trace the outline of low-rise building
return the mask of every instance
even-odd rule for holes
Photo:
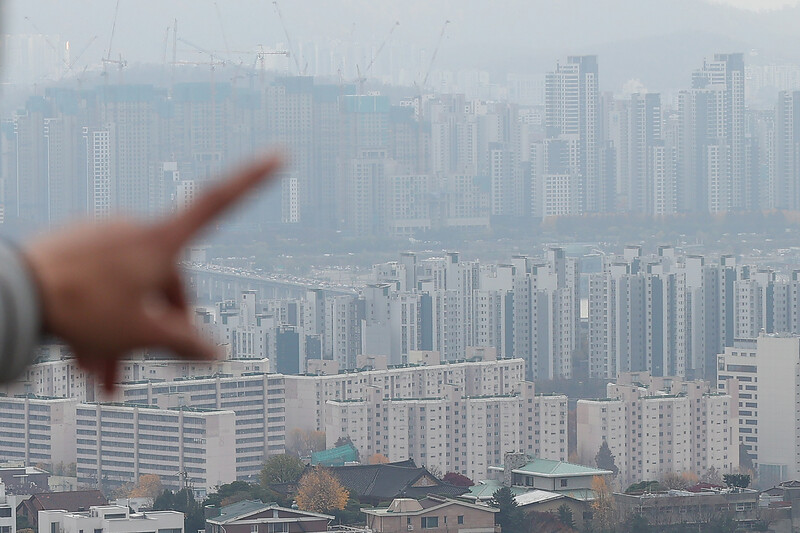
[[[395,498],[388,508],[366,508],[361,510],[366,516],[367,527],[376,533],[405,533],[409,531],[420,530],[432,533],[499,533],[499,526],[495,526],[495,514],[500,510],[492,507],[430,495],[420,500],[409,498]]]
[[[149,511],[145,513],[131,513],[127,506],[111,505],[104,506],[94,506],[86,511],[76,512],[61,510],[44,510],[39,512],[38,533],[78,533],[92,531],[96,533],[184,533],[184,516],[182,512],[174,511]]]
[[[99,490],[79,490],[81,491],[58,492],[49,492],[34,494],[30,497],[18,503],[16,515],[25,518],[33,529],[37,531],[40,512],[57,510],[71,512],[86,511],[93,506],[104,506],[109,503]]]
[[[717,488],[697,491],[687,490],[671,490],[663,492],[648,492],[640,494],[629,494],[617,493],[613,494],[616,509],[620,520],[624,521],[630,515],[643,515],[653,527],[667,526],[675,524],[690,524],[705,523],[712,519],[730,517],[741,525],[747,523],[755,523],[759,518],[759,491],[750,489],[728,488]]]
[[[220,508],[219,514],[206,518],[206,533],[322,533],[328,531],[328,525],[334,518],[333,516],[281,507],[275,504],[265,504],[260,501],[245,500]]]
[[[6,493],[6,488],[4,483],[0,482],[0,533],[16,533],[16,497]]]
[[[505,455],[503,465],[489,467],[490,474],[497,480],[502,480],[503,486],[514,487],[527,491],[532,490],[542,490],[566,495],[581,501],[592,501],[595,497],[592,487],[595,478],[599,476],[608,480],[614,473],[610,471],[561,461],[532,457],[522,453],[509,453]]]

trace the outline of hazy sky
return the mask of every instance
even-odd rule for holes
[[[716,51],[744,51],[760,58],[783,54],[794,60],[800,53],[800,36],[793,30],[800,25],[800,5],[794,0],[548,0],[280,0],[284,21],[296,51],[301,43],[314,42],[324,46],[361,45],[367,55],[382,42],[395,22],[401,22],[389,40],[390,47],[424,49],[428,55],[434,49],[445,20],[450,20],[437,60],[437,68],[473,68],[538,72],[566,54],[599,53],[604,72],[611,74],[616,63],[631,70],[618,73],[622,81],[658,64],[676,63],[675,55],[682,54],[681,71]],[[111,45],[111,56],[121,55],[130,62],[160,63],[171,58],[171,35],[165,44],[166,29],[177,19],[179,37],[210,50],[255,50],[258,45],[289,47],[272,0],[119,0],[119,10],[113,44],[110,38],[115,9],[115,0],[6,0],[2,5],[5,32],[57,34],[70,41],[73,58],[96,36],[75,68],[99,64]],[[178,42],[178,59],[199,61],[205,59],[186,44]]]

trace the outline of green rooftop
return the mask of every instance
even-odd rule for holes
[[[613,472],[586,466],[574,464],[562,461],[551,460],[539,458],[534,458],[523,466],[512,470],[515,473],[536,475],[546,477],[563,477],[582,476],[611,475]],[[493,470],[502,470],[503,466],[498,467],[489,467]]]
[[[354,462],[358,460],[358,453],[355,447],[351,442],[347,444],[330,449],[311,453],[311,465],[320,465],[328,467],[339,466],[343,466],[349,462]]]

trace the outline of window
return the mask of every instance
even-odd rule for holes
[[[439,522],[437,517],[421,517],[421,528],[426,529],[438,528]]]
[[[268,533],[288,533],[289,529],[288,528],[288,523],[270,523],[268,529]]]
[[[563,487],[567,487],[568,483],[568,480],[566,479],[561,479],[560,482],[560,486]]]
[[[4,517],[5,518],[10,517],[12,516],[12,512],[10,507],[0,507],[0,517]]]
[[[464,515],[458,515],[457,520],[457,522],[459,525],[464,524]]]
[[[258,524],[252,524],[251,527],[251,533],[258,533]]]
[[[56,522],[52,522],[50,528],[51,533],[58,533],[59,529],[59,524]]]

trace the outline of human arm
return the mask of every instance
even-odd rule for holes
[[[7,382],[18,378],[32,361],[35,347],[38,342],[41,331],[40,308],[36,284],[26,263],[18,248],[4,242],[0,242],[0,382]]]

